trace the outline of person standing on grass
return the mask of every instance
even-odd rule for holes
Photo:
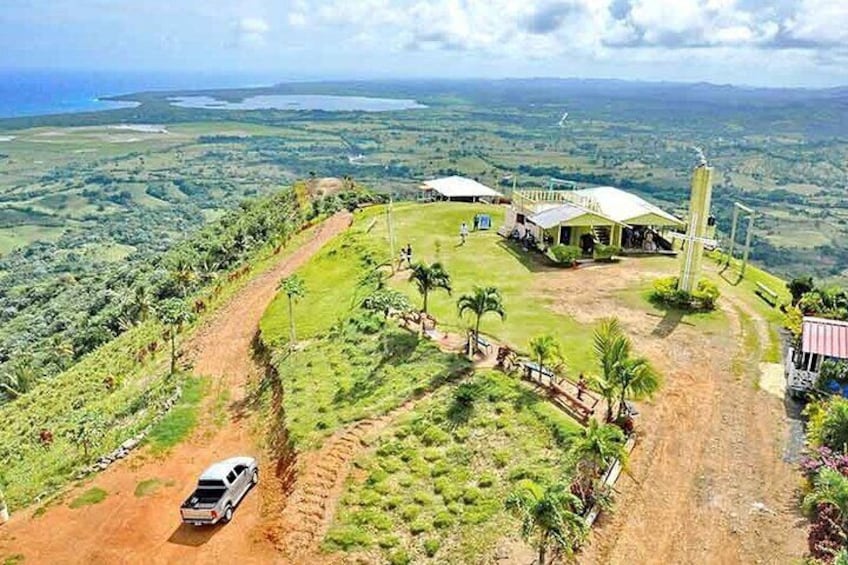
[[[465,244],[469,233],[467,224],[464,222],[462,222],[460,229],[461,246]]]
[[[411,244],[408,243],[405,249],[405,256],[407,263],[407,267],[411,269],[412,263],[412,251]]]

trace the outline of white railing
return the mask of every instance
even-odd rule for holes
[[[790,347],[784,360],[787,385],[787,389],[800,392],[806,392],[812,390],[817,380],[819,375],[818,371],[800,369],[795,366],[794,359],[794,349]]]
[[[571,191],[555,190],[523,190],[514,192],[512,196],[513,201],[518,207],[530,210],[535,210],[536,205],[547,203],[572,203],[597,213],[601,213],[600,207],[596,200],[592,196],[578,195]]]

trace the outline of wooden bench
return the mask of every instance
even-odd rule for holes
[[[530,361],[524,361],[522,364],[524,368],[524,376],[529,380],[541,383],[542,381],[542,377],[547,377],[551,383],[556,378],[553,372],[547,369],[540,369],[537,363]],[[539,377],[538,381],[534,380],[533,373],[537,373]]]
[[[767,286],[757,281],[755,293],[759,295],[764,300],[772,306],[776,306],[779,299],[779,295],[774,291]]]
[[[475,343],[478,349],[482,348],[486,350],[487,354],[491,353],[492,347],[489,341],[483,337],[479,335],[474,335],[475,339]]]

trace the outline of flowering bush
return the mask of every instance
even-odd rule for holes
[[[827,447],[819,447],[803,457],[801,461],[801,470],[808,479],[812,480],[819,472],[822,468],[830,468],[837,471],[848,477],[848,455],[834,451]]]
[[[654,282],[650,297],[652,301],[679,309],[697,311],[709,311],[715,309],[715,304],[720,295],[718,287],[709,280],[703,279],[699,281],[696,288],[690,293],[678,289],[678,277],[664,277]]]
[[[841,526],[837,508],[831,505],[820,504],[815,511],[815,516],[808,537],[808,547],[812,557],[828,563],[832,561],[834,557],[846,544],[846,535]]]

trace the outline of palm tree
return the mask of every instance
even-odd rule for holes
[[[611,422],[615,398],[619,391],[618,384],[620,380],[618,375],[624,362],[629,358],[631,346],[629,339],[623,333],[617,319],[609,318],[601,321],[599,327],[595,330],[593,338],[593,348],[601,366],[602,374],[594,380],[596,387],[607,403],[606,420]]]
[[[616,373],[617,380],[616,387],[619,391],[618,418],[624,416],[626,406],[625,399],[639,400],[652,397],[655,392],[659,390],[661,383],[661,378],[651,365],[648,360],[643,357],[625,359]]]
[[[417,263],[413,265],[409,280],[415,282],[418,290],[423,298],[423,313],[428,313],[428,298],[430,291],[440,289],[446,290],[449,295],[451,292],[451,280],[450,276],[438,261],[429,265],[425,263]]]
[[[617,459],[625,466],[627,459],[627,452],[625,448],[626,439],[623,431],[617,426],[609,424],[600,424],[596,419],[591,419],[587,427],[583,428],[573,439],[568,451],[569,456],[576,462],[577,480],[578,487],[584,498],[591,493],[594,482],[613,461]]]
[[[548,549],[553,548],[555,554],[562,550],[570,556],[585,537],[588,529],[585,521],[580,514],[583,508],[581,499],[570,492],[567,485],[558,482],[544,487],[530,480],[522,480],[518,487],[506,500],[506,508],[522,520],[521,532],[523,539],[535,542],[538,552],[540,565],[546,565]]]
[[[485,287],[475,286],[471,294],[465,294],[459,297],[457,304],[460,317],[467,311],[472,312],[475,316],[474,336],[478,338],[481,319],[485,314],[491,312],[500,316],[501,320],[504,320],[506,315],[503,303],[503,298],[499,290],[493,286]],[[475,339],[475,348],[478,346]]]
[[[193,264],[187,259],[183,257],[179,257],[176,261],[172,272],[172,276],[180,288],[183,297],[186,297],[191,286],[197,278],[197,273]]]
[[[190,323],[194,317],[193,313],[187,308],[185,302],[177,298],[170,298],[161,302],[157,308],[157,315],[161,323],[167,327],[167,336],[170,342],[170,374],[174,375],[176,367],[176,335],[183,329],[184,325]]]
[[[552,364],[557,364],[563,361],[560,344],[553,336],[546,334],[537,336],[530,340],[529,345],[531,353],[531,357],[536,361],[539,367],[540,379],[541,381],[545,366]]]
[[[300,298],[304,297],[306,293],[306,287],[302,278],[296,274],[286,278],[281,281],[278,288],[284,291],[288,299],[288,304],[290,327],[290,347],[294,348],[296,341],[296,329],[293,308],[294,303]]]

